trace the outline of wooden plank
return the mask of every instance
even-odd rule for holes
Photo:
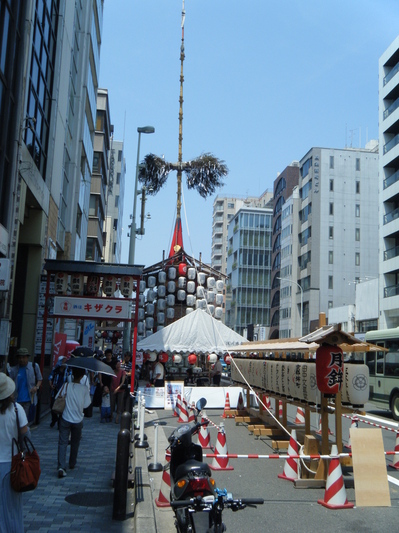
[[[373,428],[350,428],[350,435],[352,450],[352,454],[356,504],[357,507],[369,507],[391,506],[389,487],[388,483],[384,449],[381,429]]]
[[[265,427],[258,429],[254,429],[254,435],[265,436],[276,436],[274,437],[280,436],[284,436],[285,432],[277,428],[269,428]]]
[[[272,440],[271,443],[273,449],[278,449],[276,450],[282,449],[287,450],[289,446],[289,440]]]

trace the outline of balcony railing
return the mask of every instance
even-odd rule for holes
[[[396,208],[396,209],[385,215],[384,215],[383,219],[383,223],[384,225],[391,222],[396,219],[399,218],[399,208]]]
[[[397,171],[385,179],[383,183],[383,188],[385,189],[392,185],[399,180],[399,170]]]
[[[392,285],[394,286],[385,287],[384,290],[384,298],[386,298],[395,296],[399,295],[399,286],[397,285]]]
[[[395,247],[389,249],[385,251],[384,252],[384,261],[391,259],[395,257],[399,256],[399,246],[395,246]]]
[[[399,106],[399,98],[398,98],[384,111],[383,116],[384,121],[393,111],[395,111]]]
[[[383,86],[385,86],[395,75],[399,70],[399,63],[394,66],[393,69],[384,77],[383,82]]]
[[[383,154],[385,154],[395,147],[399,142],[399,134],[396,135],[396,136],[383,146]]]

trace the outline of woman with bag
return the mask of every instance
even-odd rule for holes
[[[19,533],[24,531],[23,520],[22,494],[13,490],[11,486],[10,476],[12,449],[12,442],[15,438],[18,442],[18,429],[15,409],[18,409],[18,414],[20,429],[20,434],[24,435],[28,433],[28,423],[25,411],[22,406],[16,403],[14,408],[13,398],[13,394],[15,390],[15,384],[13,380],[8,377],[3,373],[0,373],[0,533]]]
[[[115,423],[119,423],[119,415],[123,412],[125,387],[126,372],[121,367],[121,362],[117,361],[115,368],[115,375],[117,376],[112,378],[111,387],[111,420],[114,413],[115,407],[115,403],[117,407],[117,412],[115,420]]]
[[[52,409],[56,397],[62,386],[64,385],[66,376],[66,356],[60,356],[53,370],[49,376],[49,383],[51,391],[50,404],[50,408]],[[52,420],[49,427],[54,427],[57,422],[59,423],[59,416],[54,410],[51,412]]]
[[[65,398],[65,407],[61,416],[59,427],[58,460],[58,477],[62,478],[66,476],[66,456],[69,437],[71,437],[71,441],[69,461],[69,469],[75,468],[82,431],[84,414],[83,412],[91,403],[89,389],[87,386],[80,383],[85,373],[84,369],[72,367],[73,382],[68,383]],[[61,389],[59,394],[64,392]]]

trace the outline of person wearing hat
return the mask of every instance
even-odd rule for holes
[[[17,409],[21,435],[28,433],[28,421],[24,410],[21,405],[13,403],[14,399],[13,394],[15,390],[15,385],[14,381],[2,372],[0,372],[0,531],[10,533],[24,532],[23,520],[22,493],[15,492],[11,487],[10,478],[12,446],[12,439],[18,439],[18,429],[15,409]]]
[[[24,408],[27,418],[31,404],[37,405],[37,394],[42,383],[42,375],[38,364],[29,362],[30,354],[26,348],[21,348],[17,350],[18,364],[10,368],[10,376],[14,381],[16,385],[16,393],[15,391],[16,400]]]

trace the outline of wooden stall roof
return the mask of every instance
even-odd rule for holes
[[[53,260],[47,259],[44,264],[44,268],[48,273],[59,272],[72,273],[95,274],[103,276],[109,275],[141,277],[144,267],[143,265],[130,265],[124,264],[102,263],[87,261],[57,260]]]

